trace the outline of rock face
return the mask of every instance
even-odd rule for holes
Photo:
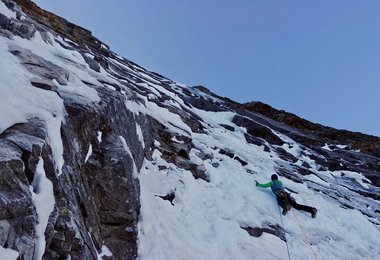
[[[378,137],[366,135],[360,133],[352,132],[345,130],[339,130],[313,123],[288,112],[278,110],[266,104],[259,102],[251,102],[249,103],[243,104],[243,108],[249,111],[261,114],[291,127],[309,132],[313,132],[314,135],[319,142],[331,143],[332,142],[339,142],[347,145],[354,150],[360,150],[361,152],[380,157],[380,153],[379,149],[380,145],[380,141]]]
[[[7,247],[15,249],[27,259],[32,259],[34,250],[35,225],[37,221],[35,208],[32,201],[32,195],[29,188],[34,178],[37,162],[39,156],[49,156],[49,146],[45,142],[46,134],[46,130],[42,122],[38,120],[32,120],[27,123],[15,125],[1,134],[0,167],[1,171],[0,180],[1,186],[0,215],[1,245]]]
[[[277,154],[280,160],[276,162],[279,174],[296,182],[306,182],[310,188],[323,193],[335,200],[343,207],[356,208],[368,217],[376,226],[380,226],[380,141],[378,137],[338,130],[318,125],[260,103],[242,104],[218,96],[201,86],[190,88],[182,86],[156,73],[148,71],[110,51],[106,45],[91,35],[89,31],[41,9],[29,0],[0,0],[15,17],[0,13],[0,41],[8,46],[4,54],[23,68],[14,77],[28,77],[27,91],[31,89],[37,93],[46,93],[62,101],[64,114],[57,131],[51,128],[50,118],[55,119],[59,117],[57,111],[43,110],[48,105],[48,100],[41,100],[41,113],[25,112],[27,117],[1,131],[0,136],[0,246],[17,251],[20,259],[34,259],[39,249],[37,241],[45,241],[43,248],[43,259],[95,259],[101,255],[105,259],[136,259],[138,247],[138,224],[140,209],[140,190],[138,175],[146,159],[154,162],[155,156],[160,156],[169,164],[192,172],[194,178],[206,182],[210,181],[206,168],[202,162],[193,160],[189,154],[193,148],[204,161],[212,159],[209,153],[193,142],[192,134],[207,135],[207,127],[215,127],[192,111],[198,109],[210,112],[228,112],[236,114],[231,120],[234,125],[220,125],[224,130],[234,133],[237,128],[246,129],[245,136],[247,143],[264,148],[264,152]],[[36,232],[36,226],[42,221],[33,198],[40,187],[36,186],[38,164],[42,159],[45,176],[53,185],[54,210],[49,212],[43,239]],[[347,178],[331,181],[333,189],[305,180],[304,176],[316,173],[307,161],[297,163],[304,154],[317,164],[320,170],[360,172],[372,182],[370,191]],[[276,223],[266,223],[261,227],[242,227],[253,236],[260,236],[264,231],[285,240],[284,230]],[[42,39],[40,44],[51,51],[52,56],[44,57],[35,50],[24,47],[37,35]],[[222,145],[213,149],[244,166],[249,164]],[[293,139],[300,145],[301,155],[296,157],[285,150],[292,145],[281,134]],[[156,195],[173,204],[175,192]],[[64,162],[60,167],[57,145],[57,138],[62,146],[62,158]],[[173,118],[155,117],[160,111],[170,113]],[[15,36],[23,38],[23,46],[14,41]],[[217,168],[219,163],[213,162],[213,167]],[[112,254],[105,253],[105,246]],[[11,84],[5,88],[17,87]],[[163,169],[168,166],[158,165]]]

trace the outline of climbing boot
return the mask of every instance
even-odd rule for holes
[[[317,213],[317,208],[312,208],[312,210],[311,214],[312,218],[315,218]]]
[[[282,215],[286,215],[289,210],[290,212],[291,206],[289,205],[287,205],[283,208]]]

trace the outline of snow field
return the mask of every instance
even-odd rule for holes
[[[247,144],[244,138],[244,129],[234,126],[237,131],[231,132],[217,125],[222,124],[234,125],[230,121],[232,114],[197,111],[199,115],[211,124],[207,135],[193,133],[192,136],[195,147],[190,154],[192,161],[198,164],[204,164],[210,179],[209,183],[199,179],[195,180],[190,172],[178,168],[174,165],[166,163],[157,153],[153,162],[145,161],[139,176],[141,188],[141,218],[139,224],[139,259],[287,259],[286,243],[275,236],[265,233],[258,238],[250,236],[242,227],[262,227],[264,223],[281,224],[279,209],[275,198],[270,189],[255,188],[254,179],[264,182],[270,181],[271,174],[275,173],[275,161],[280,160],[275,153],[264,152],[263,147]],[[308,188],[306,183],[301,184],[282,178],[283,184],[298,193],[292,195],[298,203],[318,207],[317,218],[313,219],[310,214],[293,209],[283,218],[291,259],[314,259],[313,250],[319,259],[377,259],[380,255],[380,232],[359,211],[341,208],[338,203],[327,197]],[[237,161],[218,153],[218,148],[227,149],[249,163],[244,167]],[[204,161],[196,156],[199,150],[213,154],[213,159]],[[175,194],[173,205],[157,196],[164,196],[172,192]],[[301,149],[296,143],[290,146],[294,155],[301,156]],[[329,184],[314,176],[309,180],[328,186]],[[165,170],[159,170],[157,166],[167,166]],[[248,168],[257,174],[246,173]],[[215,168],[212,164],[217,162],[219,166]],[[352,173],[351,178],[359,177]],[[308,246],[307,241],[313,244]]]

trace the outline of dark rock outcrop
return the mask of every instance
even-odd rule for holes
[[[375,136],[365,135],[361,133],[353,132],[345,130],[339,130],[314,123],[290,113],[286,112],[283,110],[278,110],[268,105],[261,102],[250,102],[244,104],[242,107],[246,110],[261,114],[291,127],[304,131],[313,132],[322,142],[331,143],[346,144],[353,150],[360,150],[360,151],[380,158],[380,138]],[[295,140],[300,140],[296,136]]]
[[[174,192],[170,192],[172,193],[168,193],[168,194],[164,196],[158,195],[155,196],[162,198],[161,199],[169,201],[171,204],[172,205],[174,206],[173,200],[175,199],[175,194]]]
[[[250,233],[248,234],[254,237],[260,237],[264,232],[276,236],[282,240],[286,242],[286,231],[278,224],[276,224],[264,223],[262,227],[240,227]]]
[[[47,132],[44,123],[37,119],[31,119],[29,122],[15,125],[3,132],[0,136],[0,167],[1,171],[0,178],[0,214],[1,246],[15,249],[26,259],[32,259],[35,251],[34,244],[36,234],[35,227],[37,220],[37,213],[32,198],[30,187],[34,178],[39,157],[46,159],[51,155],[50,147],[47,142]]]
[[[265,140],[269,143],[271,144],[280,145],[280,146],[285,143],[267,127],[248,118],[237,115],[233,118],[232,122],[236,124],[237,126],[244,127],[247,129],[248,134],[252,135],[253,136],[259,137]]]

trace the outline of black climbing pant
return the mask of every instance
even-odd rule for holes
[[[293,197],[291,197],[291,195],[285,191],[279,191],[276,193],[276,197],[279,205],[284,209],[290,206],[291,206],[298,210],[307,211],[305,212],[313,213],[313,207],[308,206],[300,204],[297,203]]]

